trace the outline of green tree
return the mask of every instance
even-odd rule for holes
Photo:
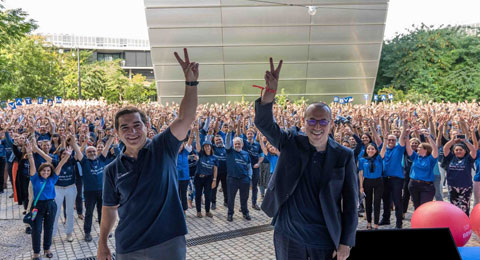
[[[425,94],[437,101],[443,100],[460,101],[472,99],[480,94],[480,77],[478,77],[478,65],[480,61],[480,44],[479,29],[476,30],[476,35],[467,34],[468,27],[451,26],[435,28],[423,25],[414,27],[406,34],[399,34],[393,39],[384,43],[377,76],[375,91],[385,87],[392,86],[396,89],[412,95]]]
[[[404,101],[405,99],[405,95],[403,91],[396,89],[393,85],[388,87],[386,87],[381,89],[376,93],[380,96],[384,94],[384,95],[393,94],[394,99],[392,100],[397,101]]]
[[[125,89],[125,99],[129,101],[136,102],[146,102],[152,99],[156,94],[156,89],[154,84],[150,84],[146,81],[146,77],[140,74],[135,74],[130,81],[128,85]]]
[[[36,21],[27,18],[28,14],[20,8],[16,9],[11,9],[7,10],[1,3],[0,5],[0,46],[5,46],[13,41],[18,40],[22,38],[27,34],[38,28]]]

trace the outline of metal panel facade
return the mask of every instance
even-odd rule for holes
[[[242,96],[247,100],[252,100],[259,96],[259,89],[251,88],[253,84],[264,85],[264,72],[269,68],[268,57],[274,57],[275,61],[284,60],[279,86],[294,99],[304,97],[311,102],[320,100],[330,102],[334,96],[353,96],[356,102],[363,102],[363,94],[372,94],[381,50],[388,6],[388,0],[277,0],[266,2],[238,0],[144,0],[151,47],[151,60],[153,64],[160,102],[180,101],[184,89],[183,74],[173,55],[174,51],[181,52],[183,47],[188,47],[191,59],[200,63],[199,102],[223,102],[241,100]],[[309,15],[307,6],[316,6],[316,15]]]

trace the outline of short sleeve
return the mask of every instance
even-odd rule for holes
[[[418,155],[414,150],[411,156],[409,156],[412,161],[414,161],[418,156]]]
[[[116,190],[115,181],[115,176],[114,172],[112,168],[114,164],[112,163],[109,167],[105,168],[104,178],[103,191],[102,197],[103,199],[103,205],[106,206],[115,206],[119,204],[120,198]]]
[[[152,139],[154,150],[158,151],[163,149],[166,153],[170,155],[171,157],[176,159],[180,146],[182,142],[175,137],[171,132],[170,127],[165,130],[165,131],[158,135],[157,135]]]

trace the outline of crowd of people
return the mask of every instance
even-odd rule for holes
[[[368,229],[377,229],[379,225],[388,225],[394,207],[396,228],[401,228],[410,200],[415,208],[432,200],[443,200],[443,186],[448,187],[448,200],[469,215],[472,195],[476,205],[480,200],[480,152],[479,147],[480,111],[479,102],[457,103],[424,103],[416,104],[405,102],[359,105],[331,103],[330,108],[333,115],[331,137],[338,143],[353,150],[359,179],[360,214],[365,213]],[[0,111],[0,174],[0,194],[9,180],[15,190],[9,197],[22,206],[25,214],[36,208],[36,216],[33,226],[27,225],[25,232],[32,235],[32,248],[37,257],[40,253],[40,237],[44,233],[43,248],[47,257],[53,257],[50,249],[52,237],[56,235],[59,218],[63,215],[66,220],[66,239],[73,242],[74,215],[83,220],[85,241],[92,241],[91,231],[94,211],[96,206],[99,221],[101,219],[102,191],[104,187],[104,168],[124,151],[125,145],[117,136],[114,115],[123,106],[99,101],[66,101],[53,106],[26,105]],[[281,152],[255,127],[254,104],[250,102],[224,104],[200,104],[197,108],[197,116],[179,150],[176,166],[179,198],[184,211],[195,208],[197,218],[214,217],[220,190],[223,195],[224,205],[228,208],[227,221],[233,221],[235,196],[239,192],[242,217],[250,221],[249,208],[260,210],[259,194],[263,198]],[[148,139],[166,130],[179,115],[179,104],[155,104],[137,105],[146,114]],[[288,102],[284,104],[275,104],[273,108],[274,120],[282,130],[295,129],[300,133],[305,132],[307,121],[304,117],[307,105]],[[203,203],[205,215],[201,212]]]

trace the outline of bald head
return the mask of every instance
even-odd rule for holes
[[[321,109],[328,113],[329,117],[329,121],[332,117],[331,114],[331,110],[327,104],[323,102],[317,102],[309,105],[305,111],[304,117],[307,118],[308,118],[308,116],[311,112],[312,111],[317,109]]]

